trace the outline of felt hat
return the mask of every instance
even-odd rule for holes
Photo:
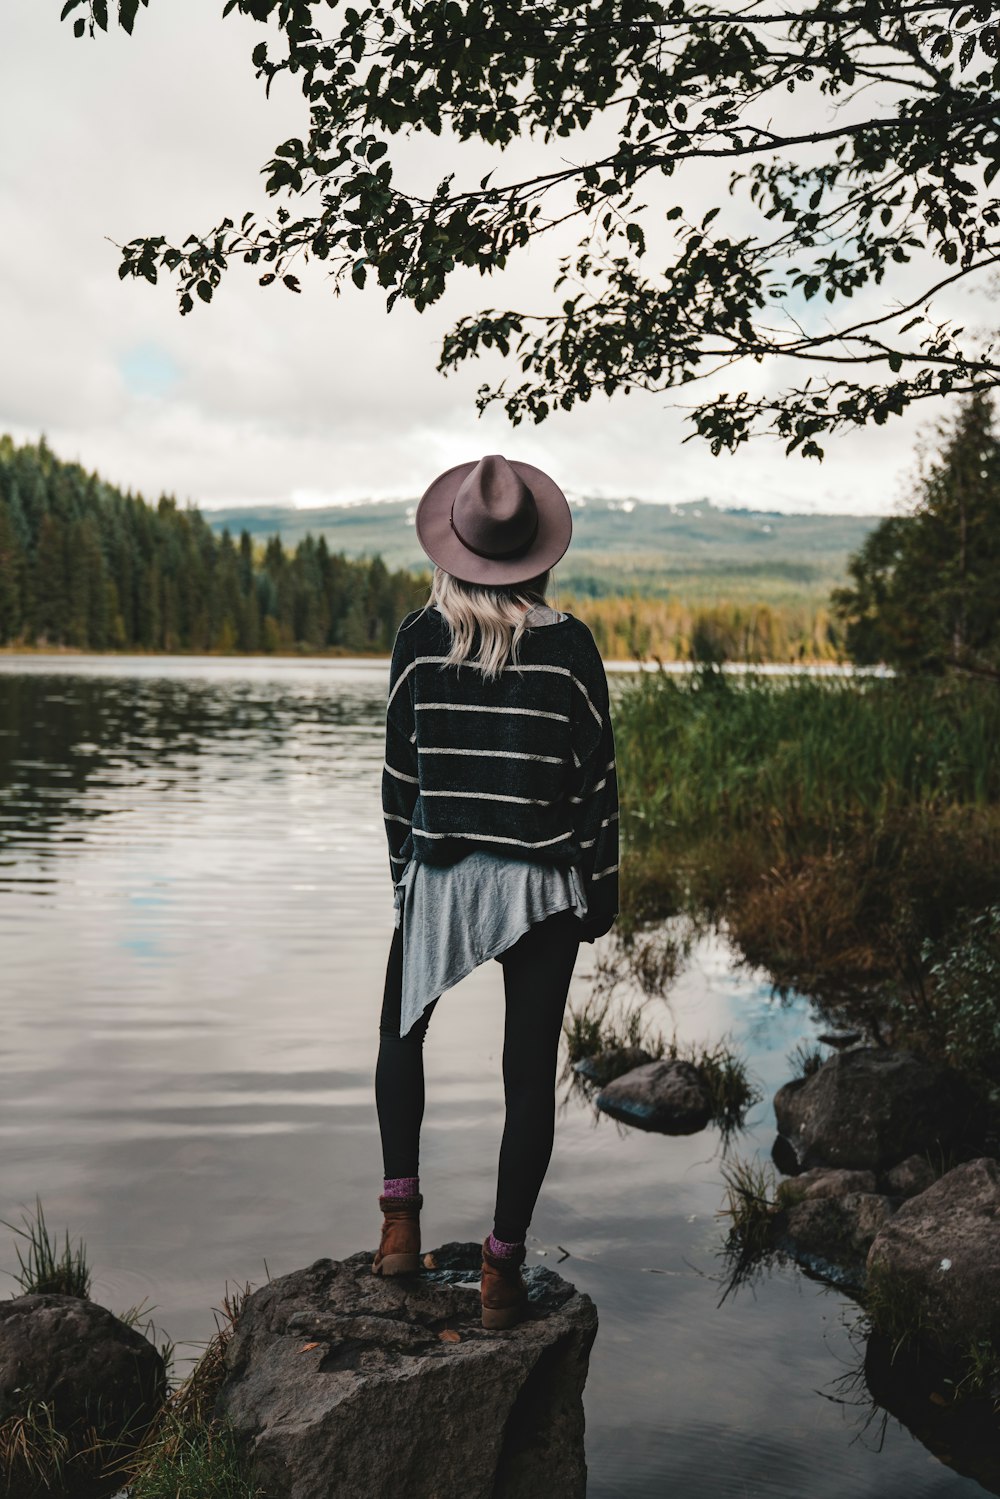
[[[548,475],[534,466],[494,454],[447,469],[430,484],[419,501],[415,518],[417,537],[424,551],[437,565],[459,580],[482,585],[503,585],[526,581],[550,569],[565,553],[572,535],[572,515],[565,495]]]

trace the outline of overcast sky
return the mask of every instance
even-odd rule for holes
[[[78,42],[59,20],[60,0],[5,0],[0,73],[0,328],[0,429],[23,441],[44,433],[57,453],[151,498],[165,491],[207,507],[249,502],[306,504],[361,497],[417,497],[439,470],[492,451],[544,467],[569,493],[674,501],[698,498],[771,509],[887,512],[905,501],[915,440],[932,415],[929,408],[878,430],[828,440],[824,463],[784,458],[780,446],[764,440],[737,455],[714,456],[699,438],[680,445],[689,429],[671,394],[600,400],[536,426],[511,427],[499,409],[477,418],[473,392],[499,372],[496,363],[473,365],[446,379],[434,371],[442,332],[461,314],[492,306],[543,305],[550,294],[553,256],[545,246],[500,281],[466,273],[442,302],[421,317],[401,303],[388,316],[378,291],[334,294],[319,265],[305,269],[303,296],[261,287],[242,266],[228,274],[212,305],[180,318],[172,283],[119,282],[115,243],[159,232],[176,242],[254,207],[270,206],[258,173],[278,142],[307,128],[301,97],[287,79],[266,101],[248,57],[262,30],[238,15],[221,20],[221,0],[153,0],[130,39],[119,33]],[[434,180],[451,165],[446,142],[414,143],[414,167]],[[724,387],[757,389],[773,375],[752,370],[728,375]],[[995,307],[963,293],[966,323],[987,319]]]

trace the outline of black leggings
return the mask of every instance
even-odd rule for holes
[[[512,1243],[524,1240],[551,1155],[555,1115],[555,1080],[559,1041],[569,984],[578,951],[581,926],[572,911],[562,911],[533,926],[497,960],[503,965],[506,1007],[503,1065],[506,1116],[500,1152],[494,1224],[495,1237]],[[390,947],[380,1025],[380,1041],[375,1082],[385,1176],[394,1178],[418,1176],[420,1130],[424,1109],[423,1040],[437,999],[432,1001],[404,1038],[399,1036],[402,968],[402,930],[396,927]]]

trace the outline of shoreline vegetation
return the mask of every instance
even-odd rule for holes
[[[895,1031],[894,1037],[936,1046],[956,1061],[976,1063],[1000,1090],[1000,993],[974,1029],[947,1023],[955,996],[944,984],[952,943],[994,940],[970,922],[1000,902],[1000,698],[992,682],[963,678],[737,678],[712,667],[681,678],[666,672],[644,673],[618,698],[616,724],[623,806],[623,906],[620,940],[628,944],[645,925],[679,915],[695,926],[721,925],[746,961],[767,969],[778,987],[809,994],[822,1008]]]

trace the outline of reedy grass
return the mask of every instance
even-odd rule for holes
[[[1000,695],[993,684],[977,681],[743,676],[702,669],[686,677],[647,671],[621,689],[615,701],[615,731],[622,748],[620,771],[627,833],[632,841],[709,824],[710,832],[765,827],[775,851],[796,851],[803,836],[824,830],[839,838],[846,818],[877,820],[895,807],[993,806],[1000,800],[1000,764],[994,746],[1000,739]]]
[[[721,924],[748,963],[767,969],[778,989],[808,992],[821,1004],[846,1005],[857,1018],[876,1023],[889,988],[906,997],[901,1036],[916,1022],[927,994],[927,942],[945,942],[968,913],[1000,901],[1000,695],[992,683],[963,680],[773,678],[751,674],[738,678],[704,668],[687,677],[648,672],[619,690],[615,709],[624,839],[622,933],[627,935],[655,918],[683,914],[696,924]]]
[[[794,1078],[807,1078],[815,1074],[828,1058],[829,1054],[824,1054],[819,1046],[809,1046],[801,1040],[786,1057]]]
[[[15,1245],[20,1270],[13,1272],[23,1294],[55,1293],[89,1299],[91,1283],[91,1272],[86,1261],[86,1250],[81,1240],[75,1248],[71,1246],[67,1229],[63,1249],[59,1252],[46,1224],[40,1199],[36,1196],[34,1220],[28,1212],[22,1212],[22,1227],[0,1220],[18,1236],[28,1242],[27,1256],[23,1255],[20,1247]]]
[[[43,1401],[31,1401],[23,1413],[9,1417],[0,1424],[0,1494],[11,1499],[23,1499],[30,1495],[58,1490],[73,1454],[73,1444],[68,1436],[56,1428],[51,1404]]]
[[[185,1428],[177,1433],[169,1449],[165,1448],[152,1459],[149,1465],[128,1488],[129,1499],[263,1499],[262,1490],[247,1473],[230,1425],[219,1423],[197,1430]]]
[[[777,1183],[773,1166],[755,1157],[750,1159],[736,1156],[722,1165],[721,1172],[725,1189],[725,1202],[717,1211],[716,1217],[728,1218],[729,1224],[721,1253],[728,1270],[728,1282],[721,1301],[738,1286],[766,1268],[775,1255],[772,1230],[773,1219],[779,1205]]]
[[[682,1049],[672,1040],[669,1050],[670,1057],[681,1056],[692,1062],[699,1072],[707,1085],[712,1105],[712,1118],[726,1137],[736,1129],[742,1127],[747,1110],[764,1096],[760,1086],[751,1080],[746,1060],[724,1038],[712,1043],[692,1043]]]
[[[232,1293],[226,1290],[221,1307],[215,1310],[216,1332],[189,1374],[170,1395],[137,1447],[108,1467],[131,1499],[265,1499],[238,1447],[230,1426],[215,1416],[215,1402],[225,1375],[225,1354],[250,1288],[249,1284]]]
[[[648,1031],[644,1019],[645,1003],[615,1009],[611,995],[593,995],[580,1008],[568,1007],[563,1032],[566,1039],[569,1065],[603,1052],[623,1050],[640,1046],[654,1058],[662,1057],[666,1044],[661,1034]]]

